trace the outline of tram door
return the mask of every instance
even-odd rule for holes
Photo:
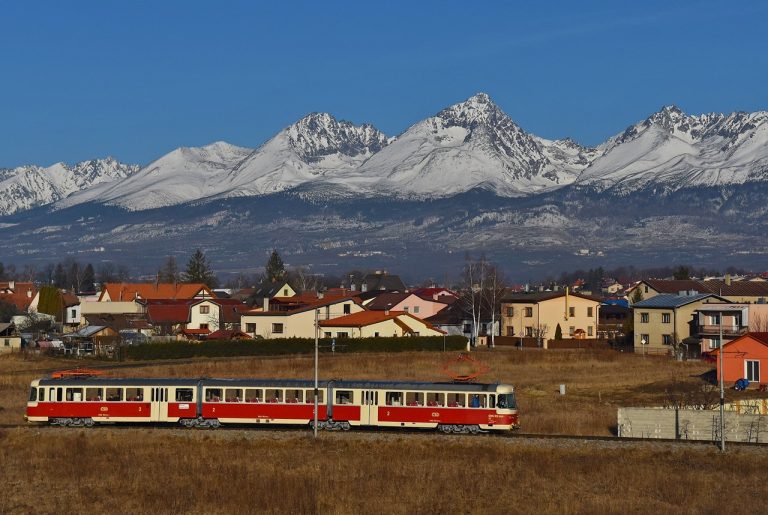
[[[151,387],[151,421],[163,421],[167,420],[168,414],[168,387]]]
[[[379,392],[374,390],[364,390],[362,393],[362,402],[361,425],[378,425],[378,414]]]

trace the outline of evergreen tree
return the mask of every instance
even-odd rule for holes
[[[88,263],[83,271],[81,283],[81,291],[88,292],[95,290],[95,273],[94,268],[92,264]]]
[[[635,289],[632,295],[631,299],[631,303],[634,304],[639,302],[643,300],[643,295],[641,290],[640,289],[639,284]]]
[[[5,278],[5,271],[4,266],[2,262],[0,262],[0,280],[4,280]]]
[[[266,277],[269,282],[276,282],[285,278],[286,272],[283,261],[277,251],[273,250],[266,265]]]
[[[61,262],[59,262],[56,266],[54,271],[53,282],[56,288],[67,288],[67,275]]]
[[[560,324],[558,323],[556,327],[554,338],[556,340],[562,340],[562,329]]]
[[[191,283],[202,283],[211,288],[215,287],[217,283],[217,279],[211,268],[210,264],[205,255],[200,249],[197,249],[188,262],[186,270],[184,274],[184,282]]]
[[[690,279],[690,271],[689,267],[680,265],[675,271],[673,275],[674,279],[679,280],[686,280]]]
[[[17,307],[12,303],[0,301],[0,323],[6,323],[11,321],[12,317],[21,314]]]
[[[53,315],[57,320],[61,320],[64,307],[63,306],[63,298],[59,289],[51,286],[44,286],[39,291],[39,298],[37,310],[39,313],[43,313]]]

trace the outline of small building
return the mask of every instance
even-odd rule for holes
[[[768,384],[768,333],[762,332],[754,332],[745,334],[723,345],[722,349],[723,353],[723,379],[725,383],[732,384],[743,378],[748,380],[754,386]],[[717,367],[717,377],[720,378],[720,364],[719,355],[720,349],[716,349],[709,354],[716,359]],[[766,368],[766,373],[761,372]]]
[[[430,298],[424,298],[419,296],[414,293],[405,293],[385,292],[372,299],[370,302],[364,304],[367,310],[382,311],[396,311],[409,313],[420,319],[426,319],[436,314],[446,308],[449,304]]]
[[[18,333],[13,323],[0,323],[0,354],[20,351],[22,347],[22,338]]]

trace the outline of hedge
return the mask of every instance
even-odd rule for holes
[[[295,354],[306,354],[314,352],[314,339],[306,338],[290,338],[286,339],[222,340],[209,340],[197,342],[182,342],[152,343],[123,347],[123,356],[135,360],[148,360],[205,357],[260,356],[269,356]],[[467,339],[462,336],[436,337],[389,337],[367,338],[348,338],[336,340],[335,353],[368,352],[438,351],[447,350],[465,350]],[[321,339],[319,342],[320,352],[327,353],[332,352],[332,339]]]

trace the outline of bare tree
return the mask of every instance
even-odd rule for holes
[[[463,292],[461,298],[465,308],[472,318],[472,329],[471,338],[475,345],[478,339],[483,309],[485,303],[484,296],[487,278],[487,274],[488,262],[483,254],[478,260],[475,260],[467,253],[463,273]]]
[[[496,265],[490,263],[486,265],[485,284],[485,292],[484,296],[486,307],[489,311],[491,315],[491,334],[490,345],[492,349],[495,345],[495,339],[496,331],[495,329],[497,318],[500,320],[501,301],[506,288],[503,271]]]
[[[315,274],[311,274],[307,268],[301,267],[296,267],[288,271],[288,280],[297,290],[301,292],[317,290],[319,286],[318,276]]]

